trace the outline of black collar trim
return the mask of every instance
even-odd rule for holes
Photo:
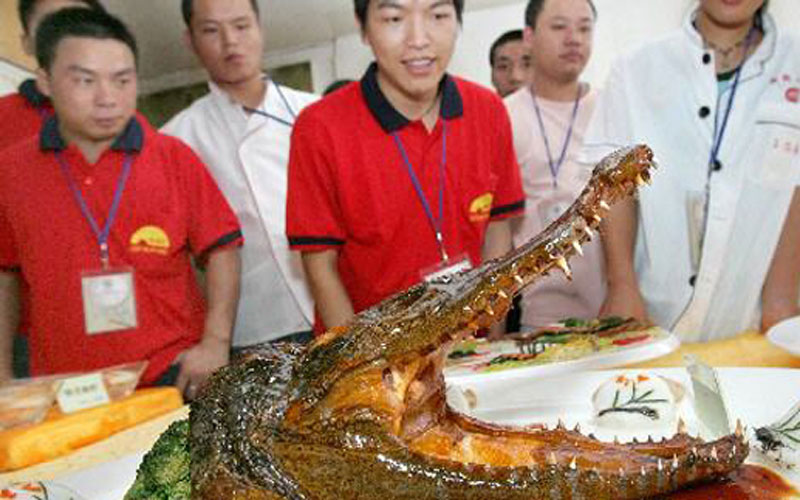
[[[114,150],[130,152],[134,151],[141,152],[144,142],[144,131],[137,118],[131,118],[122,133],[116,138],[112,144],[111,149]],[[60,133],[56,116],[52,116],[45,121],[42,127],[40,134],[40,149],[45,150],[62,151],[66,149],[67,145]]]
[[[360,85],[368,107],[385,132],[392,133],[408,125],[410,121],[392,106],[379,87],[377,78],[378,66],[374,61],[370,66],[361,80]],[[440,115],[444,119],[449,120],[463,115],[463,102],[458,88],[454,79],[446,74],[442,79],[439,85],[439,91],[442,97]]]
[[[39,108],[49,105],[50,101],[48,97],[41,93],[38,88],[34,79],[28,79],[23,81],[18,88],[18,92],[34,107]]]

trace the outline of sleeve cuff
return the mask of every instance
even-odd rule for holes
[[[235,230],[221,237],[197,254],[197,260],[202,263],[207,262],[208,257],[215,251],[232,245],[239,246],[243,245],[243,238],[241,230]]]
[[[288,237],[290,248],[293,250],[306,251],[317,251],[341,247],[345,244],[345,240],[338,238],[327,236],[290,236]]]
[[[513,203],[497,206],[492,208],[490,214],[490,219],[495,220],[502,219],[514,216],[519,214],[525,209],[525,199]]]

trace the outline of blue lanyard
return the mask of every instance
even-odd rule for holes
[[[105,270],[109,267],[109,257],[108,240],[111,228],[117,214],[122,197],[131,169],[133,158],[132,154],[126,152],[123,164],[123,168],[118,180],[111,207],[103,228],[101,229],[88,206],[85,199],[75,183],[69,171],[69,168],[60,151],[55,153],[59,165],[64,175],[70,190],[83,215],[88,222],[97,239],[99,245],[101,262]]]
[[[439,211],[438,218],[434,216],[431,208],[401,140],[397,132],[391,134],[401,155],[419,200],[434,231],[442,260],[445,264],[450,260],[444,244],[443,231],[444,197],[445,185],[446,153],[447,125],[443,119],[442,124],[442,149],[440,165],[439,194]]]
[[[725,112],[720,127],[719,120],[719,103],[721,96],[718,99],[718,104],[715,111],[714,128],[714,134],[709,161],[709,175],[717,161],[727,127],[728,122],[740,80],[742,70],[748,57],[747,55],[755,28],[748,33],[744,49],[744,54],[742,62],[736,70]]]
[[[577,94],[574,103],[571,117],[568,129],[558,161],[554,163],[548,138],[545,128],[541,112],[533,85],[530,86],[538,123],[545,147],[548,159],[548,163],[553,181],[553,187],[557,189],[558,183],[557,179],[560,169],[564,162],[573,131],[581,98],[582,85],[579,83]]]
[[[274,86],[292,118],[292,123],[284,119],[271,114],[265,111],[265,110],[243,106],[243,109],[247,112],[253,113],[271,119],[288,127],[293,127],[296,117],[296,113],[294,112],[285,96],[281,90],[279,85],[275,84]]]

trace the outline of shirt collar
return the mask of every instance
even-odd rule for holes
[[[410,121],[392,106],[379,87],[377,78],[378,66],[374,61],[370,66],[361,80],[360,85],[368,107],[385,132],[389,133],[394,132],[408,125]],[[446,73],[439,85],[439,91],[442,97],[440,112],[440,116],[447,120],[463,116],[463,102],[458,88],[454,79]]]
[[[111,145],[111,150],[130,152],[137,151],[141,151],[144,143],[144,130],[138,119],[134,117],[130,119],[124,130],[120,133]],[[62,151],[66,149],[67,145],[60,133],[58,126],[58,121],[56,116],[51,116],[45,122],[42,127],[40,134],[40,148],[44,151]]]
[[[772,16],[767,12],[762,14],[762,23],[763,37],[759,46],[756,50],[747,60],[742,72],[742,79],[745,80],[762,73],[765,66],[775,53],[777,41],[777,26]],[[696,48],[701,51],[706,50],[704,44],[703,38],[695,26],[695,22],[698,11],[695,9],[687,14],[684,20],[683,29],[689,39]]]
[[[41,93],[36,85],[35,79],[27,79],[20,84],[18,91],[32,106],[39,108],[48,105],[50,101],[48,97]]]

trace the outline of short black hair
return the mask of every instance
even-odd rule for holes
[[[108,13],[82,8],[67,8],[53,13],[44,18],[36,33],[36,56],[39,67],[47,71],[51,68],[59,44],[64,38],[71,37],[118,40],[129,47],[134,56],[134,60],[138,62],[138,53],[135,38],[123,22]]]
[[[193,8],[194,0],[182,0],[181,7],[181,12],[185,23],[187,27],[191,27],[191,22],[193,14]],[[251,5],[255,13],[257,18],[260,18],[260,11],[257,0],[250,0]]]
[[[371,0],[354,0],[354,6],[355,14],[362,27],[366,25],[366,19],[368,6]],[[452,0],[455,8],[458,22],[462,23],[465,0]]]
[[[34,12],[37,2],[42,0],[19,0],[18,7],[18,11],[19,19],[25,34],[28,34],[30,25],[30,20]],[[105,12],[105,9],[101,3],[97,0],[76,0],[86,4],[87,8]]]
[[[545,4],[546,0],[529,0],[525,12],[525,25],[533,29],[535,28],[536,22]],[[593,1],[591,0],[587,0],[595,18],[597,18],[598,13]]]
[[[494,67],[496,56],[496,51],[504,45],[510,42],[523,40],[523,32],[520,28],[515,30],[511,30],[504,33],[494,41],[490,49],[489,58],[490,66]]]

